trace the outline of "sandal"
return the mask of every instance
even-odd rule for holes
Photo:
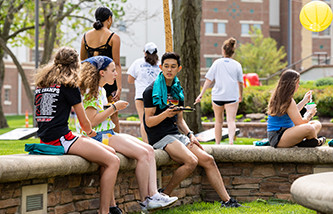
[[[297,144],[296,145],[296,146],[301,147],[315,147],[324,145],[326,141],[326,138],[322,136],[321,136],[317,138],[307,139],[306,139],[301,142]]]
[[[318,139],[318,146],[321,146],[325,144],[326,140],[326,138],[322,136],[319,136]]]

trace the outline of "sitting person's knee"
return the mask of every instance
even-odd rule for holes
[[[198,164],[198,159],[196,157],[192,157],[190,158],[186,161],[185,165],[189,166],[187,167],[190,168],[192,170],[194,170]]]
[[[213,165],[215,165],[215,160],[213,156],[208,154],[207,155],[203,157],[201,161],[206,164]]]

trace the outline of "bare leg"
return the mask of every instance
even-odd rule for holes
[[[115,155],[115,151],[111,148],[100,143],[90,138],[84,137],[80,137],[71,147],[68,154],[72,154],[81,156],[89,161],[95,162],[101,166],[100,191],[100,214],[109,213],[109,206],[116,206],[114,195],[114,188],[116,181],[117,174],[119,169],[120,162],[119,158]]]
[[[152,147],[150,150],[145,148],[141,145],[130,138],[123,135],[110,136],[109,145],[113,148],[118,152],[121,153],[127,157],[132,158],[137,160],[136,173],[136,177],[138,182],[140,193],[142,202],[148,195],[148,187],[150,172],[151,159],[154,157],[154,152]]]
[[[151,196],[152,196],[157,193],[157,183],[156,168],[155,153],[153,147],[148,144],[143,142],[136,138],[130,135],[126,134],[122,134],[120,135],[128,138],[142,147],[146,149],[149,153],[149,174],[148,191],[148,195]]]
[[[236,121],[236,116],[238,108],[239,102],[237,102],[233,103],[225,104],[226,114],[227,121],[228,127],[229,144],[233,144],[235,136],[236,126],[235,119]]]
[[[144,109],[144,105],[142,100],[135,100],[135,105],[139,116],[140,122],[140,129],[141,135],[143,142],[149,143],[148,142],[148,140],[146,132],[144,128],[143,119]]]
[[[114,124],[115,124],[115,128],[113,130],[117,133],[121,132],[120,131],[120,125],[118,116],[118,112],[115,112],[115,113],[111,115],[111,119]]]
[[[313,122],[305,124],[298,125],[288,129],[284,132],[277,146],[278,147],[285,148],[292,147],[301,142],[304,138],[308,139],[317,138],[317,134],[321,128],[321,124],[318,122],[313,121]]]
[[[192,152],[198,159],[198,164],[203,167],[206,173],[208,179],[211,185],[218,194],[222,200],[226,202],[230,199],[230,197],[226,190],[222,177],[213,157],[200,148],[196,145],[193,145],[193,147],[188,149]]]
[[[316,120],[312,121],[310,121],[309,124],[311,124],[315,129],[315,130],[317,136],[320,130],[321,130],[322,126],[320,122]]]
[[[215,120],[215,142],[216,144],[220,144],[222,136],[222,129],[224,117],[224,106],[219,106],[212,102],[214,112]]]
[[[198,162],[197,157],[180,142],[177,140],[166,146],[165,150],[170,156],[173,160],[181,164],[182,164],[174,173],[172,177],[167,185],[164,190],[164,194],[170,195],[171,193],[180,183],[182,181],[191,174],[196,167]]]

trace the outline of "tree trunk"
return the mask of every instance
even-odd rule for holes
[[[174,51],[179,54],[180,54],[181,58],[182,69],[178,76],[181,82],[181,84],[184,90],[185,102],[185,106],[192,106],[197,96],[200,92],[200,31],[202,0],[172,0],[173,9],[172,13],[173,25],[173,29]],[[199,104],[195,106],[196,111],[192,113],[184,113],[184,117],[190,129],[196,133],[202,130],[200,105]]]
[[[3,59],[4,53],[3,49],[0,46],[0,89],[4,88],[3,87],[4,77],[5,72],[5,68]],[[8,126],[3,110],[2,105],[1,103],[0,105],[0,128],[7,128]],[[2,103],[2,90],[0,90],[0,102]]]
[[[27,97],[30,105],[33,110],[34,106],[34,102],[33,104],[34,98],[30,85],[24,72],[24,70],[18,60],[14,54],[6,45],[5,40],[4,42],[2,38],[0,38],[0,45],[3,50],[11,57],[18,70],[19,73],[22,79],[22,81]],[[1,82],[2,80],[1,84],[3,84],[3,81],[4,75],[1,75],[0,78],[2,78]],[[0,85],[1,87],[3,86],[1,85]]]

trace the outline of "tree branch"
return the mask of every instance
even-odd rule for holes
[[[19,33],[32,29],[36,28],[35,27],[35,25],[31,26],[22,28],[15,32],[5,38],[5,40],[7,40],[11,38],[16,37]],[[40,27],[44,25],[44,23],[42,23],[38,25],[40,26]]]

